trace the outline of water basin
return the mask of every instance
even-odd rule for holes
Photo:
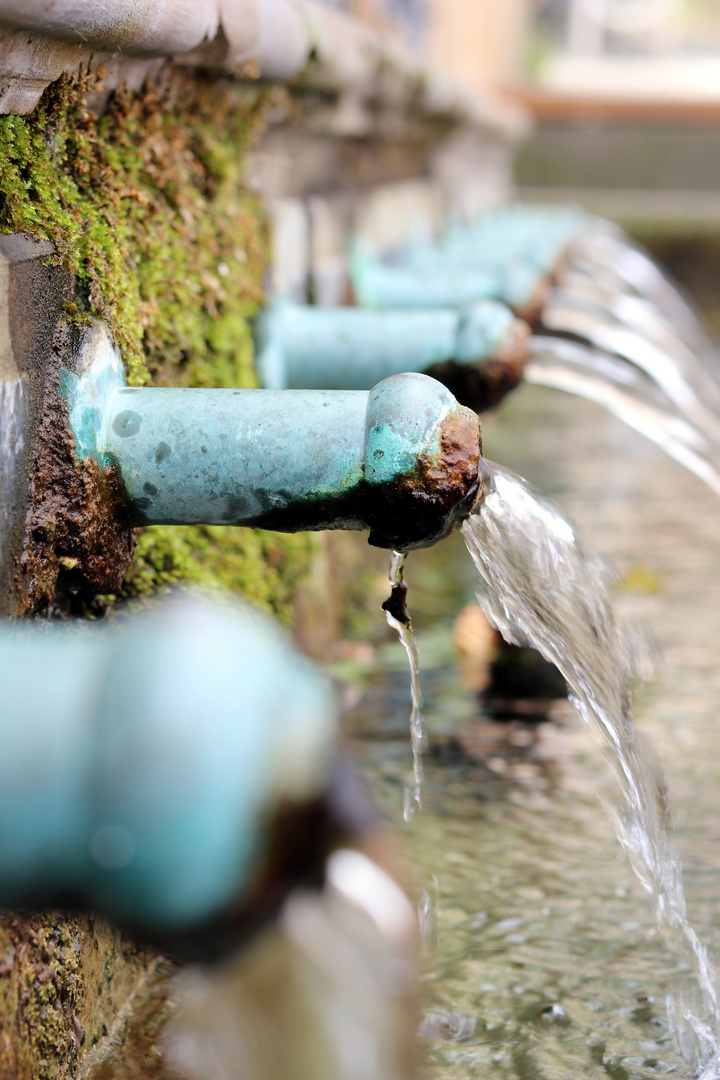
[[[550,1080],[691,1075],[670,1037],[665,1000],[668,990],[693,992],[688,963],[656,931],[649,902],[620,849],[602,801],[616,797],[616,785],[596,739],[568,705],[554,708],[554,723],[501,725],[480,716],[473,692],[463,686],[451,643],[453,617],[472,597],[477,577],[459,537],[408,559],[409,604],[417,628],[430,747],[425,755],[422,809],[408,824],[402,821],[402,789],[410,769],[408,680],[405,656],[395,644],[381,650],[382,670],[370,674],[369,690],[347,718],[375,794],[407,839],[409,877],[421,906],[426,955],[421,1043],[426,1077],[438,1080],[478,1076]],[[664,764],[672,797],[690,917],[703,940],[720,948],[720,826],[717,813],[719,672],[716,661],[720,627],[720,506],[715,495],[649,443],[591,404],[535,387],[525,387],[503,406],[500,421],[485,424],[485,451],[558,501],[578,524],[587,544],[610,557],[627,583],[618,605],[625,619],[646,622],[661,655],[657,681],[640,691],[636,700],[636,726]]]

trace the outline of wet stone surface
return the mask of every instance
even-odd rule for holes
[[[403,834],[409,849],[409,876],[420,907],[425,953],[424,1018],[420,1034],[426,1077],[435,1080],[475,1077],[550,1080],[585,1077],[625,1080],[691,1073],[672,1044],[665,1006],[666,992],[693,988],[686,960],[656,933],[650,905],[618,845],[603,800],[615,800],[615,785],[599,746],[569,705],[552,706],[553,723],[497,722],[481,715],[474,691],[463,687],[452,645],[452,620],[473,595],[473,569],[459,537],[408,559],[409,608],[417,629],[430,745],[425,757],[423,808],[408,825],[402,822],[402,788],[410,768],[408,679],[404,656],[394,644],[380,650],[380,663],[348,721],[376,796]],[[596,407],[551,391],[525,387],[504,404],[500,423],[484,424],[485,451],[553,497],[577,522],[588,546],[609,556],[625,581],[617,602],[624,618],[647,625],[661,656],[657,679],[636,697],[636,724],[641,737],[652,744],[667,773],[691,919],[702,939],[720,949],[720,826],[717,809],[717,721],[720,687],[716,645],[720,637],[720,501],[658,450]]]

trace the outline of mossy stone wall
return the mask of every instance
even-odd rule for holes
[[[80,324],[94,315],[107,321],[122,352],[131,385],[254,387],[252,320],[263,302],[263,283],[268,261],[268,228],[262,204],[243,182],[244,154],[261,132],[272,93],[255,85],[175,71],[136,93],[121,87],[104,100],[101,70],[64,77],[49,87],[33,114],[0,116],[0,232],[20,232],[54,243],[57,261],[74,275],[77,285],[76,302],[67,305],[67,319]],[[315,543],[308,535],[284,536],[229,527],[152,527],[141,533],[122,597],[144,597],[179,582],[235,590],[288,622],[295,588],[308,568]],[[106,597],[100,606],[113,604],[115,597]]]
[[[75,281],[74,300],[66,303],[65,319],[77,325],[97,316],[109,324],[123,355],[131,385],[254,387],[252,320],[264,301],[263,284],[268,262],[268,228],[263,205],[244,185],[244,154],[261,132],[271,93],[256,86],[169,70],[166,78],[135,93],[122,88],[103,98],[102,71],[65,77],[49,87],[33,114],[0,116],[0,233],[21,233],[53,242],[56,254],[48,259],[69,271]],[[1,915],[0,922],[0,1080],[53,1080],[83,1075],[98,1080],[167,1077],[156,1042],[168,1010],[172,966],[122,932],[93,916],[50,912]],[[283,535],[256,530],[201,526],[148,528],[139,533],[133,562],[120,596],[100,597],[86,613],[97,614],[120,600],[144,598],[181,582],[234,591],[290,623],[296,588],[310,567],[317,540],[305,534]]]

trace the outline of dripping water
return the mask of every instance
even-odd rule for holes
[[[439,942],[438,924],[439,882],[437,875],[432,875],[432,886],[427,886],[422,889],[418,906],[418,927],[421,946],[426,953],[432,952]]]
[[[617,835],[641,883],[651,897],[658,926],[693,962],[697,977],[698,1001],[688,1003],[669,995],[667,1012],[680,1050],[704,1080],[715,1080],[720,1074],[720,1028],[718,971],[688,921],[679,857],[671,839],[672,823],[668,795],[662,778],[637,740],[633,722],[631,692],[643,667],[639,642],[616,623],[610,593],[611,577],[606,563],[585,554],[573,526],[554,505],[534,495],[521,480],[493,465],[487,467],[485,501],[463,526],[464,540],[481,578],[478,598],[488,617],[508,641],[535,647],[563,673],[581,716],[600,734],[620,785],[621,799],[612,814]]]
[[[421,809],[421,793],[423,773],[422,753],[426,743],[425,724],[422,709],[423,704],[420,680],[418,651],[411,620],[406,605],[407,586],[403,574],[406,558],[406,553],[392,551],[389,572],[391,596],[383,605],[388,623],[396,631],[408,657],[410,672],[412,703],[410,719],[410,730],[413,764],[411,781],[404,787],[403,804],[404,819],[409,822],[416,810]]]

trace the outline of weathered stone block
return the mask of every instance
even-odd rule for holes
[[[37,242],[23,235],[0,236],[0,615],[14,615],[24,606],[23,589],[18,583],[17,576],[31,489],[30,465],[36,446],[49,375],[63,345],[65,304],[72,298],[73,283],[69,273],[46,263],[54,248],[48,242]]]

